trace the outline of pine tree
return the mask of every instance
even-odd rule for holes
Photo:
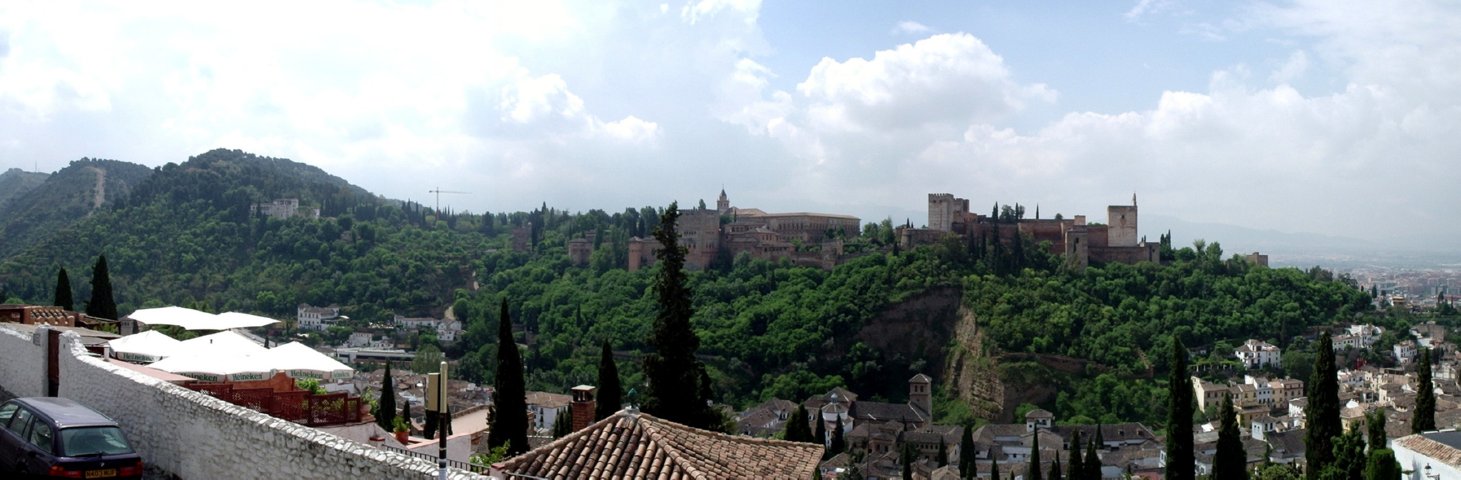
[[[392,377],[390,363],[387,361],[384,373],[381,392],[377,406],[377,415],[376,422],[380,427],[389,432],[393,430],[396,412],[395,397],[395,383]]]
[[[1368,448],[1372,451],[1386,448],[1387,438],[1387,434],[1385,431],[1387,419],[1383,407],[1374,410],[1366,414],[1366,420],[1368,443]]]
[[[1366,444],[1362,434],[1356,429],[1352,429],[1339,436],[1334,438],[1333,445],[1334,461],[1320,471],[1319,477],[1323,479],[1359,479],[1363,477],[1366,466],[1365,448]]]
[[[1195,473],[1192,421],[1194,408],[1191,381],[1187,371],[1188,353],[1180,338],[1173,337],[1168,387],[1169,392],[1167,425],[1168,424],[1166,478],[1170,480],[1193,480]]]
[[[53,305],[61,307],[69,311],[74,309],[74,302],[69,278],[65,267],[59,269],[55,289]]]
[[[705,398],[701,398],[700,364],[694,355],[701,342],[690,324],[693,311],[684,268],[686,249],[679,244],[679,234],[676,229],[679,213],[677,203],[671,203],[662,215],[653,235],[663,246],[656,254],[660,267],[654,285],[658,303],[658,310],[650,343],[654,351],[644,357],[644,368],[648,383],[648,392],[643,411],[664,419],[702,429],[715,429],[720,426],[713,424]]]
[[[598,420],[607,418],[622,409],[622,398],[623,394],[616,363],[614,359],[609,341],[604,340],[599,363],[595,419]]]
[[[1032,435],[1032,448],[1028,466],[1029,480],[1042,480],[1039,438],[1039,431],[1038,427]]]
[[[117,309],[114,299],[105,255],[100,255],[93,269],[92,286],[91,296],[86,308],[86,314],[93,317],[115,320],[118,318]],[[392,408],[392,414],[394,414],[394,408]]]
[[[1068,477],[1072,480],[1082,480],[1084,478],[1084,469],[1082,459],[1083,448],[1081,436],[1079,430],[1073,431],[1070,448],[1068,467]]]
[[[512,324],[506,299],[502,299],[500,306],[497,358],[497,370],[494,381],[495,392],[493,396],[494,408],[488,439],[488,447],[495,448],[506,444],[508,456],[514,456],[527,451],[527,411],[525,395],[524,370],[521,357],[512,333]]]
[[[1338,395],[1337,372],[1331,338],[1328,332],[1323,332],[1314,347],[1316,355],[1315,366],[1309,383],[1308,402],[1305,413],[1308,424],[1306,435],[1306,478],[1313,480],[1317,479],[1320,471],[1334,461],[1333,446],[1333,439],[1342,433]]]
[[[1231,397],[1225,397],[1220,410],[1221,420],[1217,445],[1213,461],[1213,467],[1212,478],[1247,480],[1248,476],[1246,466],[1246,452],[1243,447]]]
[[[961,478],[968,479],[973,478],[976,468],[976,457],[975,447],[972,437],[972,430],[971,426],[965,426],[961,435],[959,450],[959,461],[958,465],[960,472]]]
[[[1432,378],[1431,355],[1429,348],[1421,348],[1419,359],[1416,369],[1418,382],[1417,392],[1411,430],[1413,434],[1436,430],[1435,415],[1436,403]]]

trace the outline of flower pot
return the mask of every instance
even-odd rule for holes
[[[398,431],[394,433],[395,437],[400,444],[407,445],[408,443],[409,435],[409,431]]]

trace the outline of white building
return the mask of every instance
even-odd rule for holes
[[[1235,350],[1235,355],[1248,369],[1258,368],[1266,366],[1277,366],[1280,362],[1280,349],[1275,346],[1259,340],[1253,339],[1249,339],[1241,346]]]
[[[406,317],[396,314],[393,318],[393,324],[403,330],[410,331],[424,328],[434,330],[439,341],[448,343],[453,342],[463,331],[462,322],[458,320],[450,320],[425,317]]]
[[[1392,440],[1391,445],[1396,459],[1404,473],[1401,477],[1407,480],[1461,479],[1461,431],[1440,431],[1410,435]]]
[[[298,328],[302,330],[311,330],[322,331],[333,325],[339,320],[349,318],[339,315],[339,308],[336,306],[324,307],[314,307],[307,304],[300,304],[297,308],[297,320]]]
[[[1408,364],[1416,359],[1418,352],[1415,342],[1408,340],[1397,343],[1393,348],[1395,357],[1400,364]]]

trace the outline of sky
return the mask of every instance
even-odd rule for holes
[[[432,188],[468,192],[441,195],[442,206],[472,212],[528,210],[543,204],[573,211],[713,202],[723,187],[737,207],[850,214],[871,221],[926,223],[927,193],[946,192],[970,199],[974,212],[985,212],[997,202],[1105,221],[1105,206],[1138,200],[1144,215],[1420,246],[1461,236],[1453,207],[1461,203],[1461,129],[1461,3],[1439,1],[1186,2],[1178,0],[1111,2],[935,1],[923,2],[701,0],[668,2],[354,2],[326,0],[307,2],[0,2],[0,167],[52,172],[81,157],[108,158],[157,166],[221,147],[309,163],[381,195],[433,204]]]

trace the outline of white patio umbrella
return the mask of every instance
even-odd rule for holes
[[[174,356],[202,353],[211,355],[218,358],[238,357],[261,353],[267,351],[263,346],[238,333],[227,330],[182,341],[175,352]]]
[[[275,347],[265,352],[253,356],[276,370],[286,372],[291,378],[306,378],[331,380],[351,378],[355,372],[352,368],[312,348],[297,342],[293,342]]]
[[[150,326],[163,325],[169,325],[178,326],[188,330],[213,329],[208,325],[216,319],[216,315],[196,310],[175,306],[141,309],[135,311],[127,317]]]
[[[156,362],[169,356],[178,349],[181,342],[157,331],[147,331],[126,336],[112,340],[108,342],[116,358],[129,361],[148,362]]]
[[[221,329],[244,328],[260,327],[279,323],[281,321],[261,316],[238,312],[226,312],[216,316],[216,323]]]
[[[151,364],[151,368],[207,381],[220,381],[231,380],[236,381],[263,380],[272,376],[273,370],[262,361],[246,354],[211,354],[205,351],[197,351],[189,353],[171,356],[161,361]]]

